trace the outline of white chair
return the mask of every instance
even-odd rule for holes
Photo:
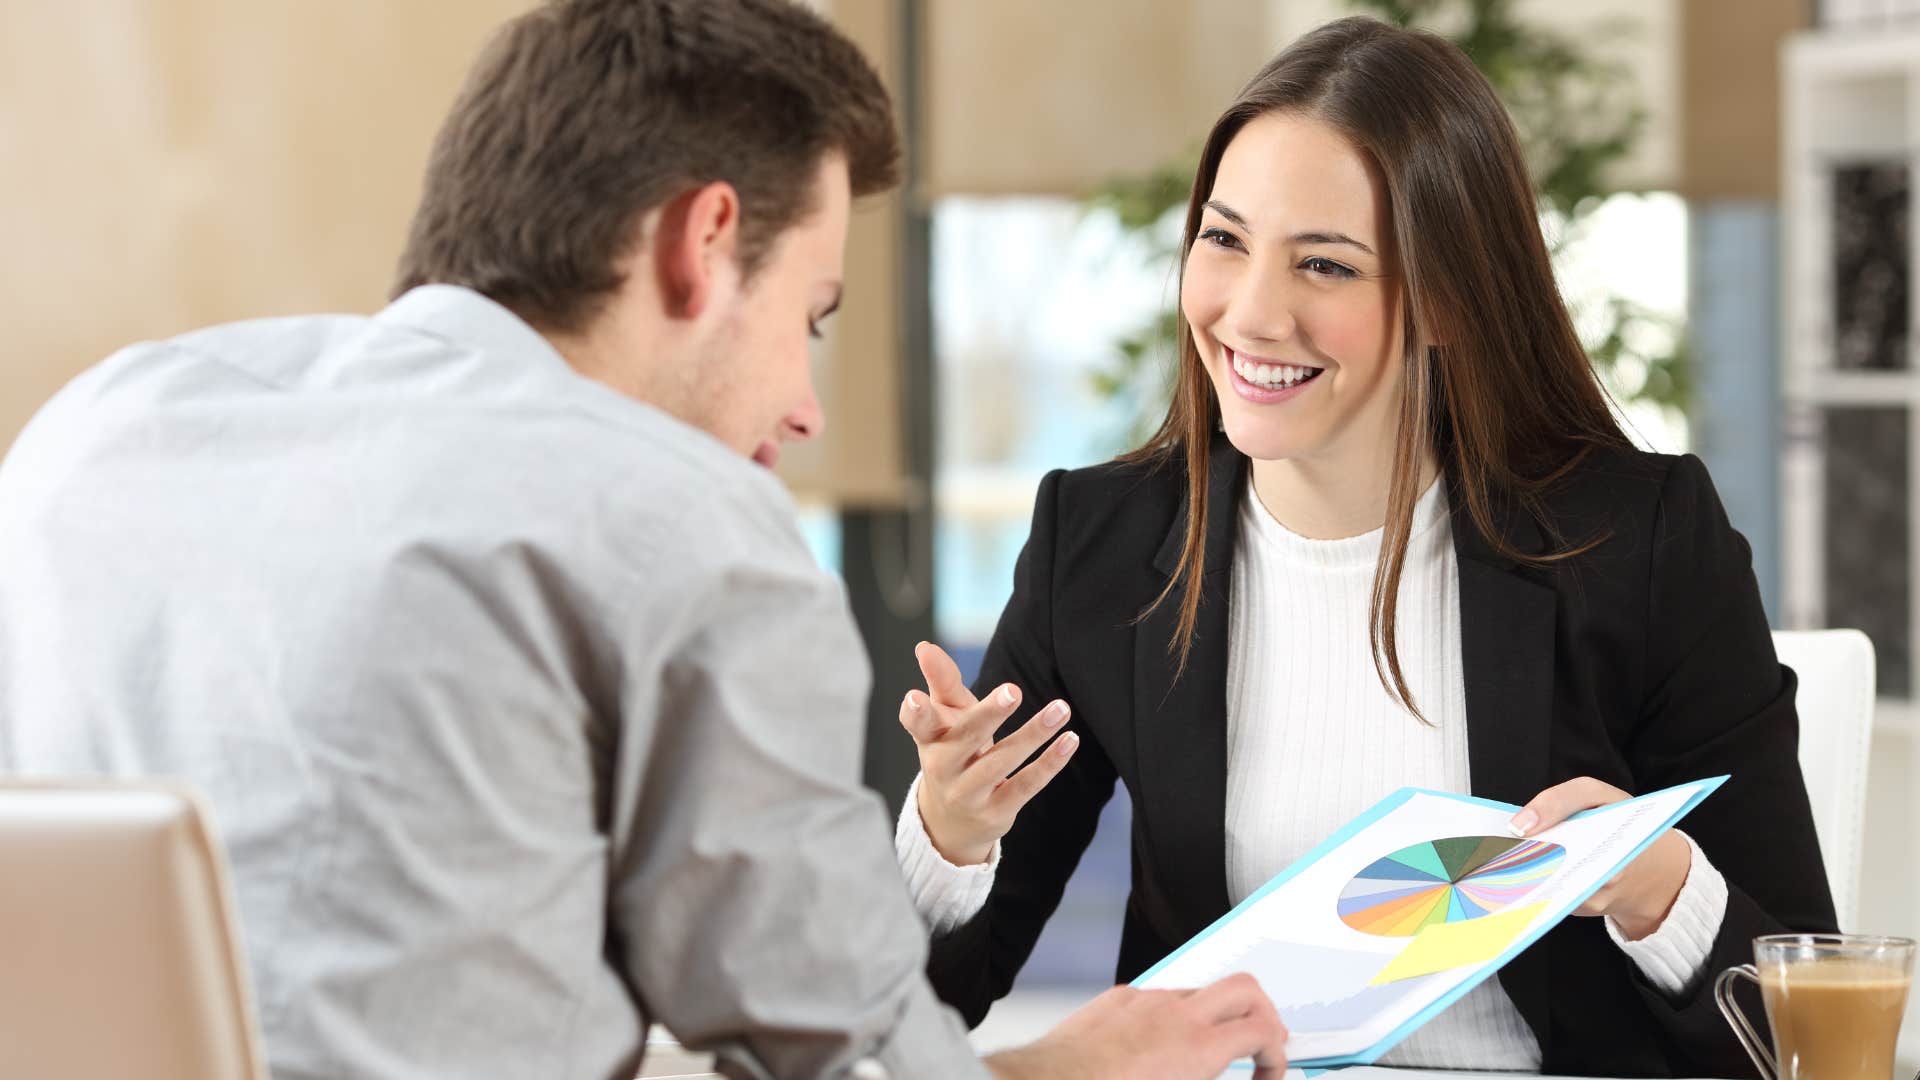
[[[1800,678],[1796,705],[1800,724],[1799,756],[1838,919],[1842,930],[1853,926],[1857,917],[1868,768],[1876,687],[1874,647],[1866,635],[1855,629],[1774,632],[1773,638],[1780,662],[1793,669]]]
[[[0,1077],[135,1078],[142,1080],[264,1080],[263,1057],[236,935],[222,849],[192,793],[169,785],[107,781],[8,781],[0,781],[0,930],[6,945],[0,964]]]

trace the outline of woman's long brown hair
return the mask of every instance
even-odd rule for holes
[[[1441,37],[1352,16],[1302,36],[1261,70],[1215,123],[1204,146],[1186,217],[1183,251],[1192,249],[1223,153],[1250,120],[1278,110],[1308,116],[1334,127],[1371,159],[1385,179],[1403,286],[1404,375],[1384,534],[1371,592],[1369,637],[1376,670],[1389,695],[1424,721],[1403,675],[1396,644],[1397,596],[1409,542],[1424,452],[1431,449],[1472,523],[1495,552],[1534,565],[1564,559],[1592,545],[1542,554],[1517,551],[1496,524],[1497,503],[1541,517],[1540,497],[1595,447],[1628,447],[1558,293],[1518,138],[1499,98],[1464,53]],[[1178,370],[1172,404],[1156,435],[1122,460],[1157,464],[1186,463],[1189,510],[1180,565],[1149,611],[1182,589],[1180,617],[1169,648],[1185,671],[1200,607],[1211,443],[1220,424],[1219,404],[1183,312],[1179,319]]]

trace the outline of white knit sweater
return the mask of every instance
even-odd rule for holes
[[[1227,698],[1226,874],[1232,902],[1239,902],[1346,822],[1397,788],[1408,786],[1467,793],[1469,778],[1457,567],[1443,485],[1435,482],[1419,500],[1399,593],[1398,650],[1409,689],[1431,726],[1422,725],[1388,697],[1374,670],[1368,647],[1368,597],[1383,530],[1341,540],[1309,540],[1292,533],[1271,516],[1249,485],[1242,502],[1232,573]],[[1394,1049],[1381,1063],[1414,1066],[1538,1071],[1540,1046],[1496,979],[1488,979]],[[1693,859],[1687,882],[1661,929],[1638,942],[1626,941],[1608,919],[1609,933],[1654,985],[1675,996],[1690,989],[1707,957],[1725,911],[1726,883],[1689,838]],[[895,843],[917,905],[937,935],[962,923],[984,905],[999,858],[998,846],[985,866],[954,867],[932,848],[917,812],[916,791],[908,796]]]

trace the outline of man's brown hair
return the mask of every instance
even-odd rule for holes
[[[898,183],[900,144],[887,92],[859,49],[826,21],[790,0],[552,0],[505,26],[481,54],[436,139],[393,293],[428,283],[463,284],[495,300],[543,330],[581,330],[622,281],[617,264],[632,246],[644,214],[709,181],[727,181],[742,203],[738,255],[743,276],[752,277],[779,235],[815,210],[817,169],[829,152],[845,157],[855,197],[886,190]]]

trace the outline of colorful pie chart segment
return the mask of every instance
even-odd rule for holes
[[[1565,849],[1557,844],[1511,837],[1471,836],[1436,840],[1407,847],[1373,863],[1359,873],[1342,892],[1337,908],[1342,921],[1359,932],[1386,937],[1412,937],[1425,927],[1480,918],[1499,911],[1528,896],[1553,876],[1565,858]]]

